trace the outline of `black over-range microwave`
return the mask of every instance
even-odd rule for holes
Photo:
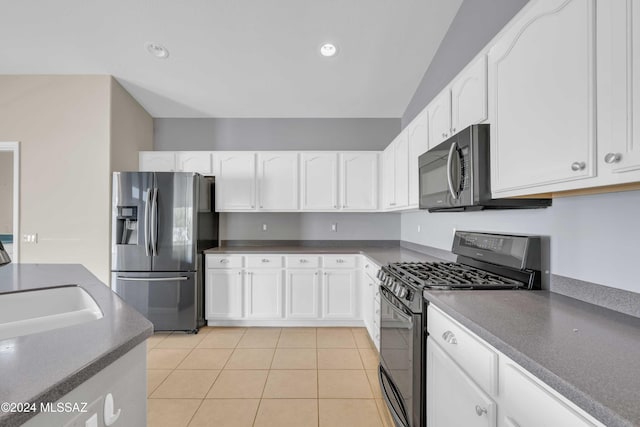
[[[433,212],[442,211],[462,211],[469,210],[543,208],[551,205],[551,199],[541,199],[507,198],[495,199],[491,198],[489,124],[471,125],[426,152],[419,157],[419,207]]]

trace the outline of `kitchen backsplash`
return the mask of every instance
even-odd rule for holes
[[[624,192],[554,199],[552,207],[538,210],[513,210],[460,213],[429,213],[425,211],[401,214],[401,240],[444,249],[450,249],[454,229],[526,234],[540,234],[551,236],[551,273],[617,288],[640,293],[640,279],[637,272],[640,236],[638,217],[640,210],[640,191]]]

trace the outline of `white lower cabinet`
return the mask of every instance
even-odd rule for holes
[[[356,276],[355,271],[349,270],[328,270],[323,273],[323,304],[322,317],[328,319],[354,319],[358,316],[356,301]]]
[[[207,319],[239,319],[243,317],[243,270],[235,269],[208,268],[206,273],[205,286],[205,311]]]
[[[454,427],[458,426],[473,427],[496,427],[496,403],[473,382],[456,364],[451,357],[446,354],[430,336],[427,341],[427,426],[432,427]]]
[[[301,269],[299,270],[288,270],[286,273],[286,317],[289,319],[315,319],[319,318],[319,280],[320,274],[318,270],[312,269]]]
[[[282,276],[283,272],[279,269],[271,270],[251,270],[246,272],[246,314],[248,318],[278,319],[283,317],[282,302]]]
[[[524,427],[559,426],[566,427],[604,427],[602,424],[516,363],[431,304],[428,308],[427,371],[427,427],[481,426]],[[497,356],[498,361],[496,369],[492,358],[489,353]]]

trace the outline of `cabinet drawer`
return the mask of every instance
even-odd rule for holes
[[[323,256],[323,268],[356,268],[357,262],[357,256],[353,255],[333,255],[329,256]]]
[[[283,268],[283,257],[280,255],[258,255],[256,256],[247,256],[247,268]]]
[[[473,380],[483,389],[494,395],[497,393],[497,369],[498,357],[496,353],[454,320],[433,306],[429,304],[428,311],[427,327],[430,335]]]
[[[206,268],[243,268],[243,256],[233,255],[206,255]]]
[[[288,268],[318,268],[320,263],[318,256],[292,256],[286,256],[286,264]]]

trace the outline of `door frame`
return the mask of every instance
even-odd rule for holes
[[[19,193],[20,185],[19,181],[20,175],[19,167],[20,163],[19,152],[20,145],[19,141],[5,142],[0,141],[0,151],[13,152],[13,237],[14,240],[13,245],[12,262],[17,263],[19,262],[19,249],[21,238],[20,240],[19,227],[20,220],[19,213],[20,212],[19,205],[20,198]]]

